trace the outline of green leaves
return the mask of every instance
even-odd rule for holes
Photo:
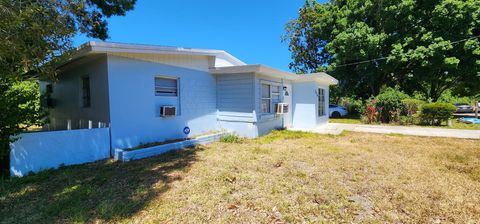
[[[13,137],[20,132],[25,130],[32,125],[39,125],[42,123],[42,119],[47,114],[42,109],[40,103],[40,96],[39,85],[37,81],[17,81],[5,79],[0,79],[0,92],[2,97],[0,97],[0,116],[0,141],[2,142],[9,141],[9,137]]]
[[[480,80],[478,76],[479,67],[477,62],[480,58],[480,2],[476,0],[429,0],[425,1],[415,0],[352,0],[348,1],[334,1],[324,4],[308,4],[302,8],[297,19],[289,23],[290,27],[287,31],[288,41],[293,60],[290,66],[294,71],[309,72],[327,66],[326,70],[340,80],[341,95],[356,95],[363,98],[378,94],[382,86],[398,86],[408,94],[421,90],[428,98],[437,99],[445,89],[452,89],[458,94],[474,95],[480,93]],[[477,83],[476,87],[471,83]]]
[[[8,158],[9,153],[8,142],[13,139],[9,136],[14,136],[23,131],[29,126],[41,123],[44,114],[40,107],[40,95],[38,83],[33,81],[21,81],[33,76],[54,79],[56,75],[58,62],[69,56],[72,46],[72,39],[77,32],[84,33],[88,36],[104,40],[108,38],[106,17],[117,15],[124,15],[126,11],[133,9],[136,0],[83,0],[69,1],[47,0],[0,0],[0,117],[0,164],[7,163],[3,159]],[[0,174],[5,170],[9,167],[0,166]]]

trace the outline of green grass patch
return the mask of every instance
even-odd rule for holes
[[[329,121],[329,123],[336,123],[353,124],[362,124],[361,120],[356,118],[330,118]]]
[[[232,134],[228,134],[226,135],[221,137],[219,141],[225,143],[241,143],[243,142],[243,138],[240,137],[236,135]]]
[[[320,135],[314,133],[298,131],[278,130],[274,130],[269,134],[265,136],[260,137],[255,140],[258,143],[270,143],[276,141],[291,139],[308,138],[312,138],[317,137]]]

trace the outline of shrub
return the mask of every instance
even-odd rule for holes
[[[405,115],[410,116],[414,116],[419,110],[422,105],[426,103],[424,101],[412,98],[410,98],[402,100],[402,102],[404,109]]]
[[[340,102],[339,104],[345,107],[350,115],[357,115],[361,113],[361,108],[363,107],[363,103],[361,99],[356,99],[352,97],[342,97],[341,99],[340,97]]]
[[[474,100],[473,98],[466,97],[462,97],[451,94],[453,93],[449,90],[446,90],[446,91],[442,93],[438,100],[438,102],[448,103],[452,104],[459,103],[471,104]]]
[[[419,123],[418,120],[418,116],[415,114],[411,116],[400,116],[399,123],[401,125],[413,125]]]
[[[397,89],[388,87],[384,90],[378,95],[375,97],[377,109],[380,115],[380,121],[385,123],[394,122],[398,122],[401,112],[404,108],[402,101],[408,97],[408,95],[401,91]]]
[[[243,141],[244,140],[240,137],[236,135],[232,134],[228,134],[224,136],[223,135],[220,139],[220,142],[227,143],[242,143]]]
[[[374,99],[370,99],[372,100],[368,100],[366,104],[366,108],[364,112],[363,111],[364,116],[362,117],[362,121],[365,123],[374,123],[378,121],[379,120],[378,117],[379,115],[376,104],[376,100]]]
[[[456,107],[453,105],[449,103],[435,102],[437,103],[432,103],[424,104],[421,108],[420,118],[424,124],[435,125],[440,125],[442,121],[448,121],[449,119],[453,117],[453,113],[456,111]]]

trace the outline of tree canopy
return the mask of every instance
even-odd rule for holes
[[[72,48],[72,39],[78,32],[86,34],[87,36],[104,40],[108,38],[107,18],[111,16],[123,16],[128,11],[133,9],[136,0],[20,0],[0,0],[0,108],[2,112],[0,118],[0,174],[8,174],[9,164],[9,142],[15,140],[14,136],[32,125],[40,123],[44,114],[40,106],[40,96],[38,82],[25,80],[33,75],[54,78],[56,74],[56,63],[66,57]]]
[[[447,88],[457,94],[472,96],[480,93],[480,1],[476,0],[333,0],[323,5],[309,0],[299,11],[298,18],[288,23],[284,39],[289,45],[293,60],[289,67],[299,73],[319,71],[327,71],[340,80],[340,92],[345,95],[353,95],[365,98],[378,94],[383,86],[397,86],[407,93],[421,92],[428,98],[437,100]]]

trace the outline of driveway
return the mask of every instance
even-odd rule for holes
[[[363,132],[373,133],[392,134],[397,134],[418,136],[437,137],[449,137],[453,138],[476,139],[480,139],[480,130],[472,130],[454,129],[438,128],[416,127],[401,126],[379,125],[348,124],[333,123],[329,123],[312,129],[296,129],[294,130],[306,131],[324,134],[333,134],[338,135],[344,131]]]

